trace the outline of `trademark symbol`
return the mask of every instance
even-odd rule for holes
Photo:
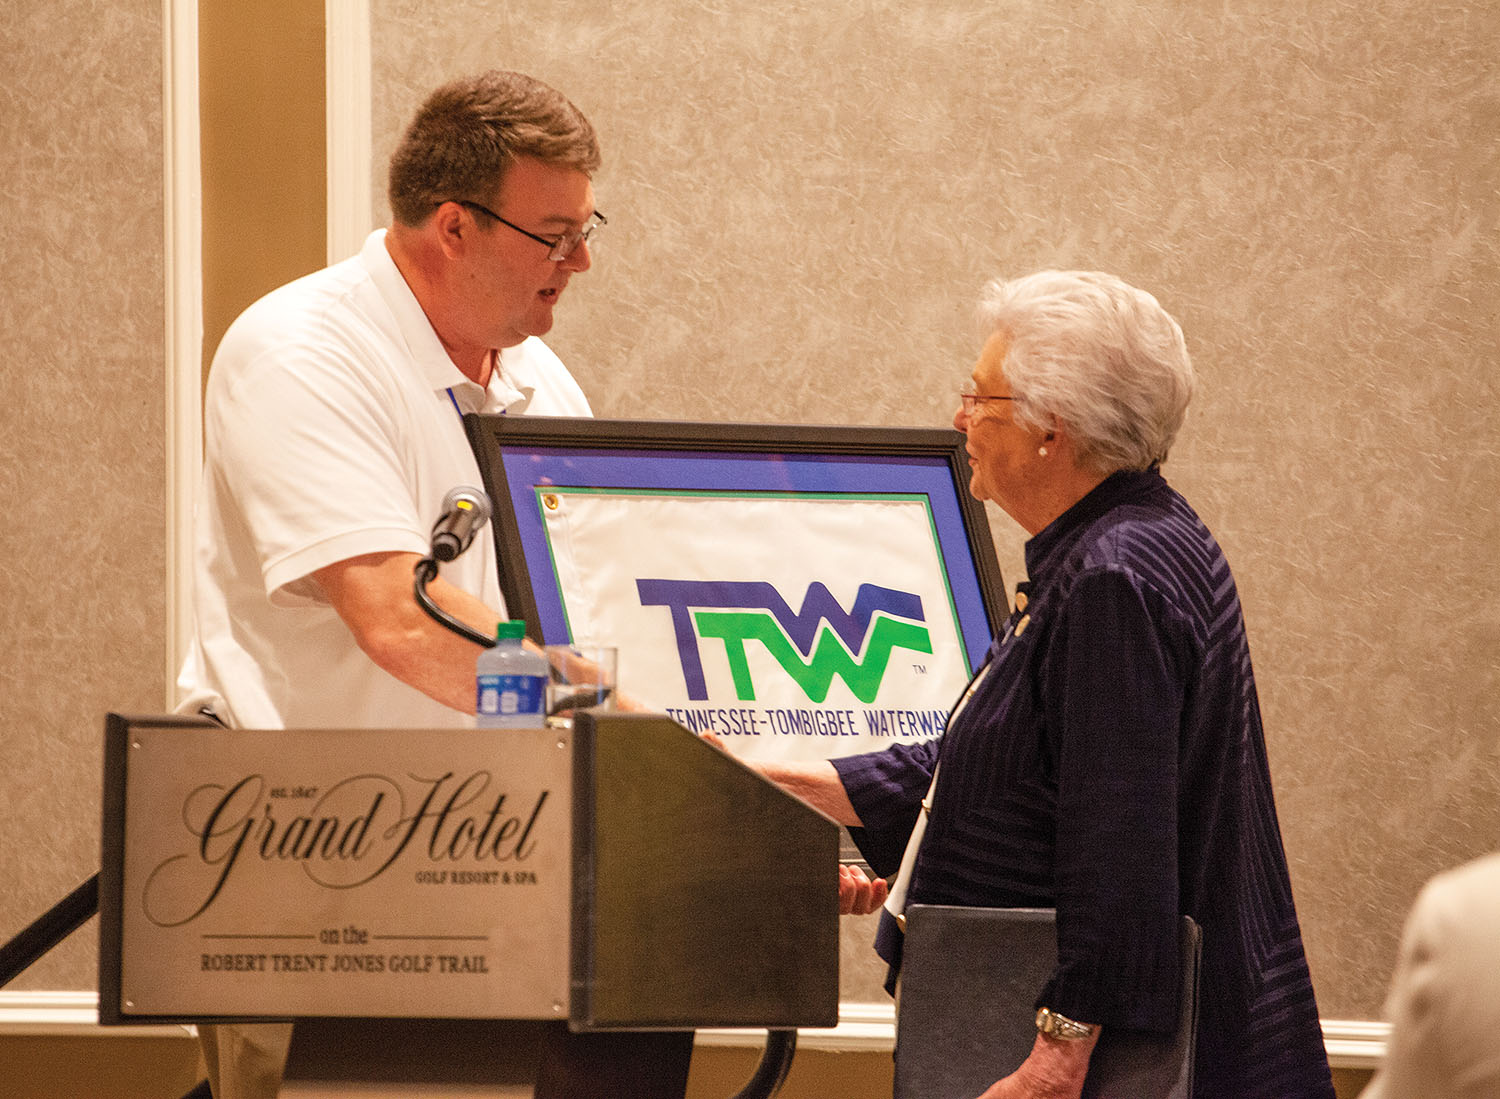
[[[922,664],[913,664],[912,667],[914,674],[921,675],[926,675],[926,667]]]

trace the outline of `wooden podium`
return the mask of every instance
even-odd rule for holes
[[[101,890],[100,1017],[104,1024],[294,1021],[284,1096],[681,1097],[696,1027],[790,1028],[837,1024],[838,826],[664,716],[583,712],[572,729],[232,731],[177,717],[108,717]]]

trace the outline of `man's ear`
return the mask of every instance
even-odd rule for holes
[[[445,202],[434,211],[429,227],[432,237],[447,257],[452,258],[465,250],[474,229],[474,222],[466,216],[464,209],[455,202]]]

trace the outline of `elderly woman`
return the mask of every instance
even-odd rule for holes
[[[1014,613],[939,740],[821,763],[767,765],[768,775],[848,825],[875,871],[891,875],[900,863],[934,773],[933,800],[909,870],[906,903],[1056,908],[1059,962],[1036,1000],[1040,1030],[1028,1060],[982,1097],[1078,1096],[1101,1028],[1171,1033],[1179,996],[1178,916],[1192,915],[1204,933],[1195,1095],[1208,1099],[1333,1097],[1333,1091],[1277,823],[1243,618],[1228,564],[1208,529],[1158,472],[1182,421],[1194,384],[1181,329],[1152,296],[1105,274],[1045,272],[987,286],[979,312],[989,334],[953,422],[966,436],[973,495],[997,503],[1031,535]],[[868,909],[883,895],[883,884],[844,880],[845,909]]]

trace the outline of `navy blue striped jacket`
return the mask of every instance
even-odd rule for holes
[[[963,713],[941,739],[833,761],[864,825],[854,839],[878,874],[894,874],[937,758],[942,764],[933,810],[908,896],[911,902],[1058,908],[1059,965],[1036,1000],[1074,1019],[1145,1031],[1171,1031],[1178,993],[1177,914],[1191,914],[1203,928],[1204,952],[1195,1093],[1205,1099],[1333,1099],[1333,1091],[1278,827],[1246,635],[1235,583],[1217,542],[1188,504],[1154,471],[1116,473],[1026,544],[1026,598],[987,657],[994,665]]]

